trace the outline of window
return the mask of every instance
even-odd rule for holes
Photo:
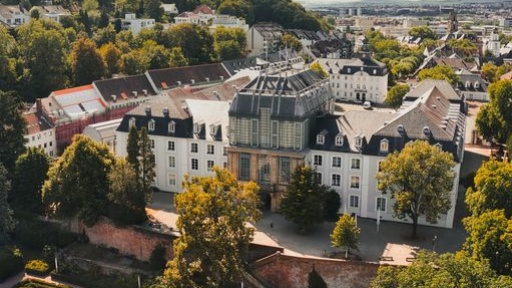
[[[339,135],[337,137],[336,135],[335,142],[335,146],[343,146],[343,136]]]
[[[175,133],[175,131],[176,125],[174,121],[171,121],[168,125],[168,132],[171,133]]]
[[[349,200],[349,207],[352,208],[358,208],[359,206],[359,196],[354,195],[350,195]]]
[[[198,153],[198,144],[196,143],[191,143],[191,153]]]
[[[358,176],[351,176],[350,179],[350,188],[353,189],[359,189],[360,187],[360,177]]]
[[[268,155],[260,155],[258,156],[259,174],[259,178],[260,182],[269,182],[270,180],[270,174],[271,172],[269,160],[267,156]]]
[[[351,159],[351,169],[358,170],[360,169],[360,159],[356,158],[352,158],[354,159]]]
[[[314,155],[314,160],[313,162],[314,166],[322,166],[322,156],[320,155]]]
[[[279,157],[279,182],[284,183],[288,183],[290,180],[290,158],[288,157]]]
[[[223,156],[227,156],[228,152],[227,154],[227,147],[223,147]]]
[[[258,146],[258,120],[256,119],[252,119],[251,124],[251,142],[252,146]]]
[[[386,210],[386,198],[380,197],[379,196],[376,200],[376,211],[380,211],[378,210],[385,212]]]
[[[155,143],[154,139],[150,139],[150,148],[153,149],[155,148]]]
[[[193,127],[194,134],[199,134],[201,131],[201,125],[199,123],[195,123],[194,122]]]
[[[207,163],[207,171],[211,172],[212,170],[213,172],[213,167],[215,164],[213,160],[208,160]]]
[[[227,169],[228,167],[227,162],[223,162],[223,168]]]
[[[322,185],[322,173],[318,172],[315,172],[314,174],[314,178],[316,182],[320,185]]]
[[[191,169],[194,170],[198,170],[199,165],[198,163],[198,159],[192,158],[191,161]]]
[[[386,139],[385,139],[380,142],[380,152],[385,152],[386,154],[389,150],[389,141]]]
[[[207,154],[212,155],[214,154],[214,145],[210,144],[208,144],[207,147]]]
[[[176,186],[176,174],[168,174],[168,185],[171,186]]]
[[[274,120],[275,121],[271,121],[271,144],[272,148],[279,148],[279,122]]]
[[[251,155],[247,153],[241,153],[240,156],[240,168],[239,172],[240,174],[239,176],[240,180],[250,180],[251,158],[250,160]]]
[[[148,131],[154,131],[155,129],[155,120],[151,119],[148,123]]]
[[[378,164],[378,172],[381,172],[382,168],[382,165],[383,161],[379,161]]]
[[[176,161],[174,156],[169,156],[168,159],[168,167],[171,168],[175,168],[176,166]]]
[[[135,127],[136,123],[136,120],[133,116],[131,119],[130,117],[129,124],[130,129],[131,127]]]
[[[331,185],[332,186],[340,187],[341,185],[341,175],[337,174],[332,174]]]
[[[45,141],[44,146],[44,148],[47,148],[47,143]]]
[[[362,142],[363,142],[361,137],[356,137],[355,140],[355,144],[356,148],[361,148],[362,146]]]
[[[332,167],[341,168],[341,157],[335,156],[333,156],[332,159]]]
[[[49,144],[50,147],[52,147],[52,141],[50,141]]]
[[[319,134],[318,136],[317,134],[316,143],[323,146],[325,138],[324,135]]]
[[[174,151],[175,149],[175,142],[173,141],[168,141],[168,145],[167,150],[170,151]]]

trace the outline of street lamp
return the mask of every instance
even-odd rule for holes
[[[436,244],[438,237],[437,239],[437,235],[435,235],[432,241],[432,248],[433,252],[435,252]]]

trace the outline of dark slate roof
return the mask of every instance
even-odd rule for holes
[[[388,72],[387,68],[385,64],[373,59],[369,58],[363,58],[341,59],[320,58],[316,60],[321,64],[323,68],[331,74],[334,73],[338,73],[344,75],[351,75],[356,73],[360,71],[364,71],[370,75],[380,75],[378,76],[386,75]]]
[[[450,85],[440,85],[439,80],[430,80],[425,84],[421,83],[411,94],[416,95],[423,93],[415,99],[411,97],[405,100],[403,105],[397,117],[387,122],[377,131],[373,135],[368,144],[364,149],[363,154],[380,155],[380,142],[385,139],[389,142],[389,152],[398,151],[402,149],[406,143],[412,140],[425,140],[432,144],[438,144],[442,145],[442,149],[452,153],[457,161],[460,161],[459,148],[461,147],[464,135],[465,123],[465,115],[461,112],[463,104],[462,99],[457,100],[449,98],[456,93]],[[451,88],[452,92],[445,91],[446,86]]]
[[[149,95],[155,95],[157,94],[153,89],[145,74],[131,76],[94,81],[93,84],[99,92],[103,98],[107,101],[113,101],[112,95],[116,95],[117,101],[121,101],[124,99],[133,98],[135,97],[133,92],[136,91],[138,96],[144,96],[146,92],[148,96]]]
[[[289,75],[284,74],[280,75],[262,75],[253,80],[236,95],[233,101],[229,112],[230,116],[235,115],[244,115],[249,117],[259,115],[260,108],[265,107],[271,109],[271,117],[290,118],[300,118],[309,117],[320,106],[333,96],[326,87],[327,81],[322,79],[319,75],[310,70],[307,70]]]
[[[228,72],[221,63],[216,63],[212,64],[209,64],[181,67],[152,70],[148,70],[146,74],[158,90],[178,87],[180,82],[183,85],[189,84],[190,86],[193,78],[195,84],[209,82],[227,80],[230,76]]]
[[[231,76],[235,74],[239,71],[243,69],[246,69],[258,66],[257,59],[259,59],[255,56],[251,57],[249,57],[240,59],[228,60],[221,62],[224,67],[228,72]]]
[[[299,39],[310,40],[314,41],[321,40],[320,36],[315,32],[310,30],[294,29],[287,29],[286,32],[293,35],[294,36]]]
[[[460,91],[477,92],[481,92],[483,93],[487,91],[487,83],[479,74],[475,74],[468,71],[461,71],[463,72],[459,74],[459,80],[460,80],[457,87]]]
[[[444,95],[442,96],[452,102],[460,102],[460,97],[450,84],[446,81],[443,80],[427,79],[420,83],[411,91],[407,93],[404,97],[404,101],[413,101],[418,98],[423,96],[433,88],[437,88]]]

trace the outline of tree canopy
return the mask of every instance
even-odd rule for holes
[[[393,86],[388,92],[385,99],[385,103],[393,108],[399,108],[402,104],[404,96],[408,93],[410,89],[408,85],[396,84],[398,85]]]
[[[9,171],[14,171],[15,163],[16,159],[26,150],[24,145],[26,141],[24,137],[26,129],[26,123],[20,112],[22,105],[21,101],[12,93],[0,91],[0,164],[4,166]]]
[[[447,80],[450,84],[455,85],[458,83],[459,79],[458,75],[456,74],[450,66],[444,65],[437,65],[436,67],[421,70],[418,75],[418,80],[421,81],[427,79]]]
[[[406,145],[402,151],[390,154],[380,164],[381,171],[377,173],[376,178],[378,181],[378,189],[385,193],[389,193],[394,200],[393,209],[394,216],[400,219],[408,217],[413,220],[412,231],[412,236],[416,238],[418,220],[419,216],[424,215],[429,223],[436,223],[440,214],[447,213],[451,206],[450,192],[454,184],[454,173],[452,169],[455,165],[452,154],[443,151],[425,141],[421,141],[417,140]]]
[[[260,216],[259,206],[258,187],[253,181],[245,184],[238,183],[235,177],[225,169],[214,167],[214,177],[194,177],[185,179],[183,192],[175,196],[176,209],[179,215],[177,226],[181,236],[174,241],[174,259],[168,263],[163,279],[174,287],[225,287],[241,278],[244,268],[244,256],[255,230],[246,223],[257,221]]]
[[[89,84],[96,80],[100,80],[105,73],[105,65],[102,56],[97,50],[95,42],[81,36],[73,45],[69,59],[73,77],[73,83],[77,86]]]
[[[424,39],[430,39],[437,40],[437,34],[427,26],[418,26],[411,28],[408,33],[410,36],[423,38]]]
[[[16,223],[13,217],[13,211],[10,209],[8,201],[8,196],[11,187],[8,178],[8,174],[6,170],[0,162],[0,237],[5,238],[9,234],[14,231],[15,225]]]
[[[358,248],[360,232],[360,228],[357,227],[357,224],[354,218],[347,214],[342,214],[336,224],[335,228],[330,236],[331,238],[331,243],[332,247],[339,248],[345,248],[345,258],[348,258],[348,252],[350,248],[354,249]]]

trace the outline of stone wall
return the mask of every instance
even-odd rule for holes
[[[158,231],[152,231],[148,227],[148,229],[136,226],[127,226],[121,227],[115,226],[109,219],[103,218],[90,228],[81,224],[81,231],[87,235],[91,244],[104,246],[117,249],[122,255],[132,255],[137,259],[144,261],[149,261],[152,252],[156,246],[160,244],[167,248],[167,253],[168,259],[172,259],[172,242],[176,237],[175,235],[162,233]]]
[[[376,275],[379,264],[360,262],[354,262],[341,260],[303,257],[290,256],[277,253],[273,255],[255,262],[252,266],[252,273],[263,279],[270,286],[277,288],[306,288],[307,286],[309,272],[314,268],[322,277],[329,287],[346,288],[365,288],[369,287],[371,281]]]

